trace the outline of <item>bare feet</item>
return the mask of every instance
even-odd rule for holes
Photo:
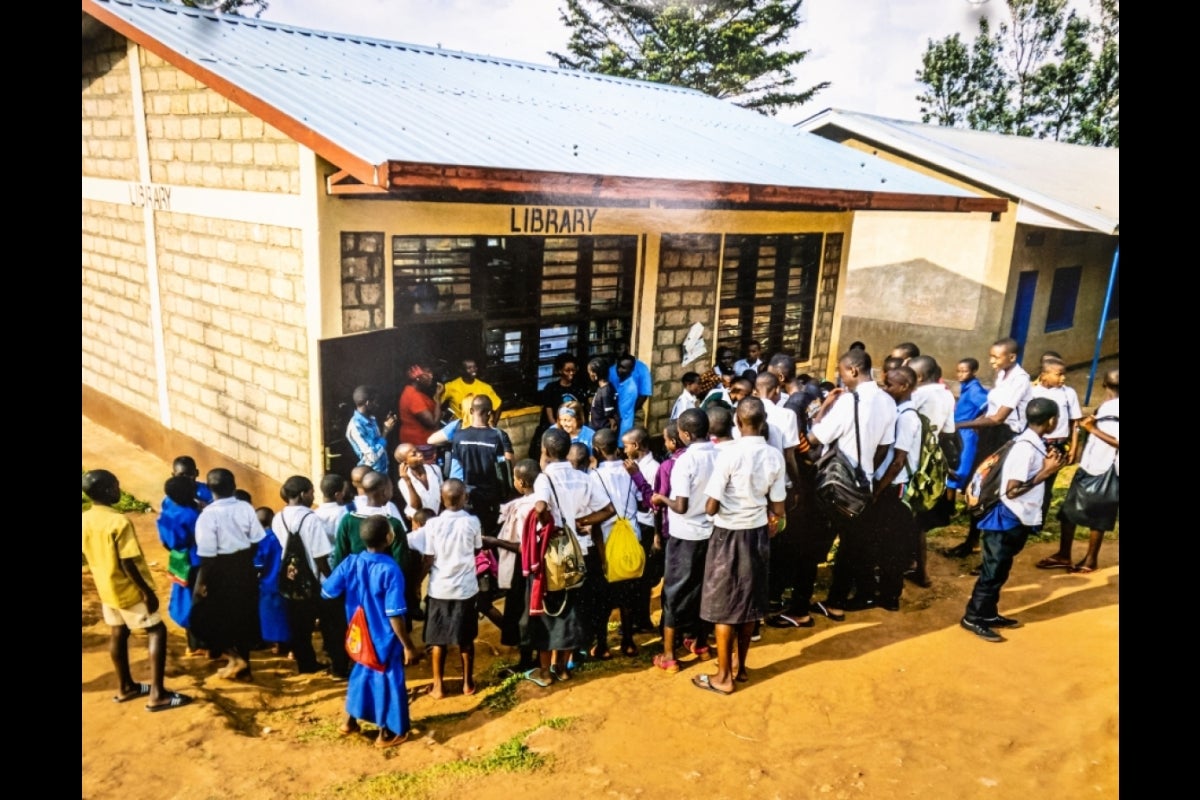
[[[440,686],[433,686],[428,693],[431,698],[436,699],[441,699],[445,697],[444,689]]]
[[[464,680],[463,689],[463,694],[466,696],[473,696],[476,692],[476,687],[473,682],[473,681],[469,683]]]

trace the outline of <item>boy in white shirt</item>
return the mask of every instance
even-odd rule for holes
[[[915,537],[915,524],[912,512],[902,499],[908,481],[919,466],[922,429],[920,418],[912,402],[913,389],[917,379],[915,372],[906,365],[889,370],[885,375],[884,391],[897,403],[895,440],[874,478],[874,503],[870,510],[871,518],[867,523],[873,531],[877,565],[879,569],[878,596],[875,604],[889,611],[899,611],[905,570],[909,566],[912,543]],[[870,596],[861,596],[861,592],[846,610],[858,610],[872,605]]]
[[[1029,401],[1026,412],[1028,426],[1016,439],[1002,465],[1000,498],[979,522],[982,538],[983,559],[978,578],[960,625],[989,643],[1003,642],[1004,638],[994,629],[1020,627],[1020,621],[999,614],[997,606],[1000,590],[1007,579],[1015,556],[1022,550],[1028,537],[1042,522],[1041,506],[1046,481],[1054,476],[1065,462],[1059,451],[1045,448],[1042,437],[1056,426],[1058,409],[1055,402],[1045,397]]]
[[[683,389],[674,404],[669,419],[676,420],[685,410],[696,407],[698,401],[696,396],[701,392],[700,374],[693,371],[684,374],[681,379]]]
[[[454,645],[460,650],[463,672],[463,695],[473,695],[476,689],[473,678],[474,640],[478,633],[478,617],[475,597],[478,592],[475,555],[483,548],[481,522],[465,510],[467,495],[465,483],[452,478],[442,485],[442,501],[445,511],[425,525],[424,565],[429,575],[429,580],[424,641],[431,648],[433,680],[430,696],[436,699],[444,697],[443,680],[447,649]]]
[[[1065,464],[1075,464],[1079,458],[1077,422],[1083,417],[1077,394],[1074,389],[1066,384],[1066,367],[1064,361],[1054,356],[1046,355],[1042,357],[1041,372],[1031,391],[1033,397],[1045,397],[1055,401],[1059,409],[1058,424],[1045,438],[1046,446],[1059,450],[1065,458]],[[1043,522],[1049,512],[1055,480],[1047,483],[1043,501]]]

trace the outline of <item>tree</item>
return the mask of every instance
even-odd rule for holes
[[[1098,0],[1098,20],[1086,19],[1067,9],[1067,0],[1006,0],[1011,19],[1000,23],[994,36],[986,18],[981,19],[978,33],[969,50],[957,34],[928,43],[917,76],[927,89],[917,97],[924,122],[1095,145],[1119,146],[1119,0]]]
[[[253,10],[253,16],[259,18],[268,8],[269,0],[179,0],[183,6],[194,8],[217,11],[224,14],[241,15],[243,10]]]
[[[801,21],[799,11],[802,0],[568,0],[559,17],[571,31],[566,54],[548,53],[562,67],[693,88],[771,116],[780,109],[807,102],[830,83],[823,82],[805,90],[796,89],[797,78],[789,71],[808,55],[808,51],[788,49],[786,40]]]

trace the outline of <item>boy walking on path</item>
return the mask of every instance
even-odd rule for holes
[[[767,615],[768,597],[769,539],[777,533],[778,520],[785,514],[786,479],[783,455],[763,437],[766,413],[762,400],[752,396],[740,400],[735,415],[741,438],[717,455],[706,489],[706,513],[713,517],[713,529],[706,557],[700,612],[701,619],[714,623],[718,655],[717,673],[697,675],[692,682],[699,688],[728,696],[734,691],[734,682],[747,682],[746,660],[754,623]],[[739,662],[735,676],[731,662],[735,643]]]
[[[119,679],[119,691],[112,699],[120,704],[142,697],[147,697],[147,710],[154,712],[180,707],[193,701],[191,697],[175,692],[168,692],[163,685],[167,647],[167,629],[159,613],[159,601],[153,587],[153,581],[131,521],[111,507],[120,500],[120,483],[114,474],[106,470],[92,470],[82,476],[82,490],[94,504],[82,516],[82,553],[88,564],[101,601],[103,616],[111,631],[110,654]],[[131,628],[147,633],[152,678],[149,684],[134,682],[127,653]]]
[[[1015,556],[1022,550],[1028,537],[1042,522],[1041,504],[1046,481],[1054,476],[1064,463],[1063,455],[1055,449],[1047,449],[1042,439],[1057,423],[1058,404],[1047,398],[1037,398],[1030,401],[1026,409],[1027,427],[1016,439],[1001,467],[1000,498],[979,522],[981,534],[983,559],[980,573],[961,621],[962,627],[988,642],[1002,642],[1005,638],[994,629],[1020,627],[1020,621],[999,614],[997,605],[1000,591],[1007,579]]]

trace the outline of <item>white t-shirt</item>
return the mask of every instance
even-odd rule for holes
[[[287,529],[299,534],[305,548],[309,565],[315,575],[324,583],[324,576],[319,572],[315,559],[323,557],[328,557],[333,550],[333,546],[328,537],[324,521],[311,509],[303,506],[287,505],[273,518],[272,529],[282,548],[286,549],[288,538]]]
[[[313,512],[321,519],[325,526],[331,545],[336,541],[336,535],[338,527],[342,518],[349,511],[345,505],[332,501],[321,503]]]
[[[258,520],[254,509],[250,504],[233,497],[228,497],[214,500],[201,511],[195,526],[197,554],[202,557],[211,557],[236,553],[254,546],[264,538],[265,532]]]
[[[908,482],[919,467],[921,439],[922,432],[920,419],[911,400],[898,404],[896,422],[895,441],[889,448],[886,457],[874,475],[872,480],[879,481],[893,460],[896,450],[905,450],[908,470],[901,468],[892,481],[890,485],[902,485]]]
[[[650,453],[648,453],[637,461],[640,473],[649,486],[653,488],[660,464]],[[640,525],[648,527],[654,527],[654,511],[639,511],[637,513],[637,520]]]
[[[380,512],[368,512],[367,509],[372,508],[370,505],[366,495],[359,494],[354,497],[355,510],[360,514],[369,515]],[[380,508],[382,513],[387,515],[396,519],[404,519],[399,509],[393,501],[389,500],[386,505]]]
[[[714,462],[712,473],[705,489],[706,496],[719,501],[720,507],[713,519],[714,525],[730,530],[746,530],[765,526],[768,520],[767,501],[781,502],[786,499],[786,485],[785,464],[782,454],[759,436],[743,436],[730,447],[720,450]]]
[[[1017,434],[1025,428],[1025,415],[1026,407],[1033,396],[1030,376],[1019,364],[1015,364],[1005,372],[997,373],[996,384],[987,394],[987,416],[993,415],[1002,407],[1012,409],[1004,423]]]
[[[710,442],[693,442],[675,461],[670,477],[670,499],[683,497],[688,499],[687,513],[681,514],[667,508],[670,536],[681,540],[698,541],[711,538],[713,522],[705,511],[707,496],[705,492],[718,452]]]
[[[1077,394],[1073,388],[1066,386],[1048,388],[1033,384],[1031,391],[1031,398],[1047,398],[1053,400],[1058,406],[1057,426],[1047,434],[1046,439],[1067,439],[1070,432],[1070,421],[1082,419],[1082,413]]]
[[[441,511],[441,501],[440,494],[442,483],[442,478],[439,470],[435,466],[426,465],[424,471],[428,484],[427,488],[423,482],[415,477],[411,477],[411,484],[421,502],[423,508],[428,509],[435,515]],[[404,479],[398,479],[398,486],[399,496],[405,503],[404,514],[410,520],[418,510],[410,503],[408,484]]]
[[[1039,483],[1028,491],[1015,498],[1008,498],[1007,488],[1011,480],[1023,482],[1029,480],[1041,470],[1046,454],[1045,444],[1035,431],[1026,429],[1015,440],[1003,464],[1001,474],[1001,501],[1026,526],[1036,526],[1042,524],[1042,503],[1047,482]]]
[[[623,517],[634,521],[637,515],[637,494],[630,475],[626,471],[622,461],[605,461],[598,462],[595,472],[606,496],[613,505],[617,515],[610,518],[601,524],[602,536],[605,542],[616,523],[617,517]],[[636,523],[633,527],[640,541],[640,531]]]
[[[858,420],[863,472],[870,477],[875,473],[874,457],[876,447],[881,444],[890,444],[894,441],[896,407],[894,401],[875,384],[865,381],[858,386]],[[810,432],[820,442],[827,446],[836,441],[841,452],[851,464],[859,464],[859,448],[855,439],[855,404],[853,395],[848,392],[838,397],[823,419],[813,424]],[[885,408],[880,398],[891,406],[890,410]]]
[[[592,545],[591,535],[575,528],[575,521],[607,506],[609,501],[598,479],[593,472],[583,472],[564,462],[549,462],[535,480],[533,494],[537,501],[544,502],[551,511],[555,524],[561,526],[564,518],[570,521],[580,543],[581,549],[585,554]]]
[[[697,406],[697,401],[694,395],[685,388],[677,398],[673,406],[669,419],[674,420],[678,418],[683,412]]]
[[[465,510],[445,511],[432,519],[421,530],[425,532],[424,555],[433,556],[434,560],[429,573],[428,597],[441,600],[469,600],[478,593],[478,582],[475,569],[475,553],[483,547],[480,521]]]
[[[914,389],[911,400],[913,407],[920,413],[925,415],[930,420],[930,425],[940,433],[953,433],[956,429],[954,418],[955,400],[953,393],[941,383],[933,383],[919,386]]]
[[[1119,475],[1119,448],[1115,448],[1096,437],[1089,434],[1079,464],[1079,469],[1091,475],[1100,475],[1107,471],[1115,462],[1117,475]],[[1119,417],[1119,397],[1103,402],[1096,411],[1097,427],[1105,433],[1119,440],[1119,420],[1102,420],[1105,416]]]

